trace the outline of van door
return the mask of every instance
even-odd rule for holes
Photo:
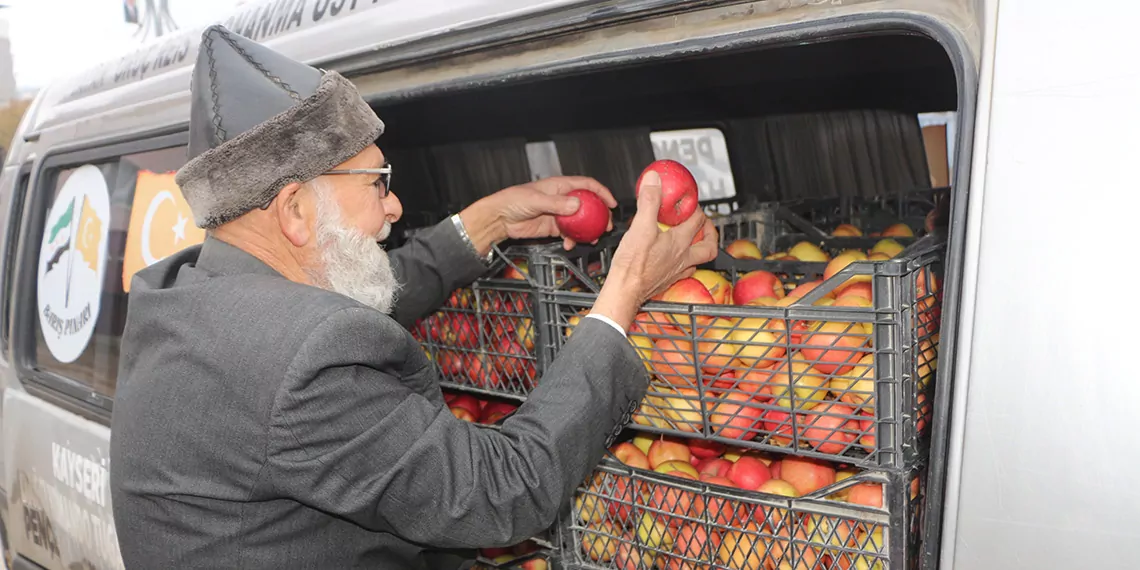
[[[29,186],[15,269],[15,298],[21,300],[13,306],[12,359],[19,385],[4,394],[3,439],[8,508],[7,535],[18,564],[30,562],[49,569],[123,568],[111,509],[108,471],[109,425],[116,383],[120,341],[125,320],[130,279],[136,271],[204,238],[172,177],[185,160],[185,133],[153,139],[45,156]]]

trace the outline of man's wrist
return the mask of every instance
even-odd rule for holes
[[[489,199],[485,198],[476,202],[459,213],[458,216],[467,231],[469,238],[479,255],[487,255],[494,245],[503,241],[507,238],[505,226],[500,217],[499,209]]]
[[[640,307],[640,303],[631,292],[638,290],[635,284],[619,275],[610,274],[607,278],[605,284],[592,308],[590,313],[604,316],[615,323],[625,331],[629,330]]]

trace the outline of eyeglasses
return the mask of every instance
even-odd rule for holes
[[[386,162],[384,166],[380,168],[346,169],[337,169],[325,171],[322,175],[327,174],[374,174],[379,176],[372,184],[379,190],[381,199],[388,197],[390,192],[392,173],[392,164]],[[263,210],[267,210],[277,195],[273,195],[265,204],[260,207]]]
[[[389,195],[392,175],[392,167],[391,163],[386,163],[383,167],[379,168],[347,169],[336,169],[327,171],[322,174],[373,174],[378,175],[377,179],[373,184],[381,193],[380,198],[385,198]]]

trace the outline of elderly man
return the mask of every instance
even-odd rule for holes
[[[613,268],[594,307],[526,403],[496,431],[458,421],[445,407],[435,370],[406,327],[438,308],[452,291],[485,273],[492,244],[508,238],[557,237],[553,215],[575,212],[578,201],[562,194],[585,187],[616,205],[608,190],[589,178],[555,178],[501,190],[418,236],[390,256],[378,245],[401,214],[400,202],[388,189],[392,173],[375,141],[383,129],[380,121],[345,78],[297,63],[216,26],[205,32],[192,84],[190,161],[176,176],[199,225],[209,230],[206,241],[138,273],[132,285],[113,420],[110,469],[115,521],[127,569],[208,568],[425,568],[424,551],[512,545],[551,525],[644,392],[646,379],[637,353],[623,337],[641,303],[715,255],[714,231],[701,213],[669,232],[659,232],[660,180],[653,177],[641,189],[637,213],[614,256]],[[689,247],[702,225],[706,238]]]

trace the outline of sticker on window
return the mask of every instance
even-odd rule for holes
[[[123,291],[129,292],[131,280],[135,273],[187,247],[202,243],[206,232],[194,224],[192,211],[174,180],[175,172],[159,173],[140,170],[137,178],[125,248],[122,278]]]
[[[85,165],[72,172],[61,189],[48,214],[42,238],[38,268],[37,296],[40,321],[47,346],[55,358],[64,363],[73,362],[83,353],[91,338],[99,314],[106,263],[106,249],[110,220],[110,212],[107,183],[101,170],[93,165]]]

